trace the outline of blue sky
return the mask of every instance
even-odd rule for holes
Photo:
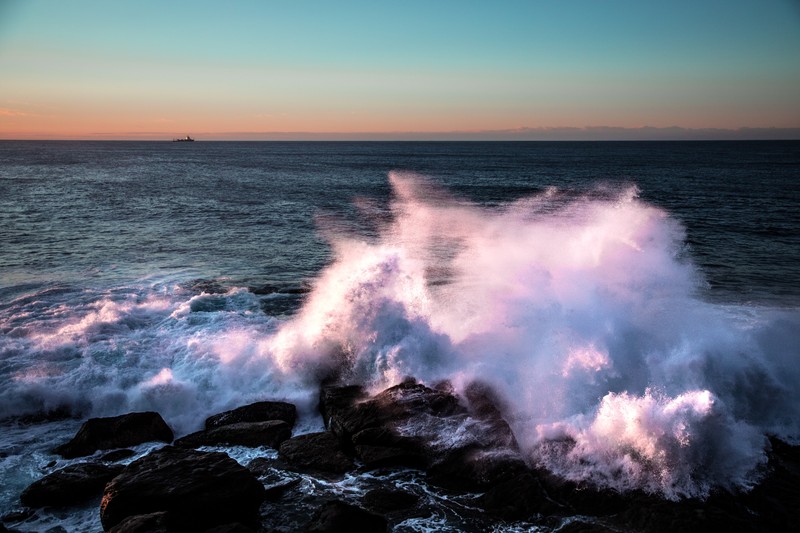
[[[155,138],[187,132],[225,138],[268,132],[309,133],[344,132],[466,132],[573,127],[795,128],[800,127],[800,4],[797,0],[651,1],[582,0],[507,2],[204,2],[0,0],[0,137],[55,137]]]

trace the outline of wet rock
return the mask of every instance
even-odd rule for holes
[[[176,533],[176,530],[169,527],[167,523],[168,515],[166,512],[158,512],[148,514],[131,516],[123,520],[118,524],[109,530],[109,533]]]
[[[424,455],[402,448],[366,445],[355,446],[355,454],[363,463],[365,468],[369,470],[387,467],[406,467],[411,468],[424,469],[428,462],[427,458]]]
[[[268,285],[252,286],[248,287],[249,292],[258,295],[268,295],[280,292],[280,288],[276,286],[267,284]]]
[[[363,388],[356,386],[328,386],[322,388],[320,398],[320,410],[327,426],[342,439],[350,441],[355,434],[366,429],[379,427],[394,428],[413,418],[425,415],[441,418],[467,413],[456,397],[448,392],[429,388],[410,379],[387,389],[367,400]]]
[[[419,502],[419,497],[414,494],[400,490],[386,489],[379,488],[371,490],[364,495],[362,502],[367,508],[380,514],[385,514],[408,509],[413,507]]]
[[[304,530],[309,533],[327,533],[351,531],[362,533],[386,533],[388,525],[386,519],[378,515],[371,513],[360,508],[340,501],[336,500],[325,503],[317,512]]]
[[[572,520],[558,529],[558,533],[618,533],[618,529],[612,529],[603,525],[598,523],[588,522],[584,520]]]
[[[109,452],[103,455],[99,459],[100,461],[109,462],[117,462],[131,457],[136,454],[133,450],[127,449],[122,449]]]
[[[23,491],[20,497],[21,503],[26,506],[36,508],[48,506],[65,506],[79,504],[93,497],[100,496],[106,483],[122,471],[124,467],[120,465],[108,465],[96,463],[78,463],[58,470],[34,482]]]
[[[690,499],[675,501],[665,501],[661,499],[622,495],[627,504],[608,520],[618,527],[651,531],[687,532],[709,530],[748,531],[794,531],[800,521],[800,447],[791,445],[771,437],[765,478],[749,492],[742,493],[717,490],[706,500]]]
[[[228,289],[223,286],[219,281],[211,279],[197,279],[192,281],[188,284],[191,291],[199,293],[214,294],[223,294],[228,292]]]
[[[207,430],[227,425],[246,422],[264,422],[274,420],[281,420],[287,423],[292,428],[297,420],[296,407],[292,404],[284,402],[263,401],[258,402],[214,415],[206,419],[205,426]]]
[[[267,446],[277,449],[282,442],[291,437],[291,428],[284,420],[271,420],[264,422],[246,422],[234,423],[217,427],[210,430],[196,432],[176,440],[174,445],[179,447],[192,448],[203,446],[237,445],[250,447]]]
[[[173,432],[157,412],[140,412],[105,418],[93,418],[86,421],[72,440],[52,450],[66,459],[89,455],[98,450],[121,448],[132,446],[151,441],[160,441],[170,443],[173,439]]]
[[[800,446],[794,446],[771,436],[767,468],[767,476],[760,484],[742,498],[744,504],[755,511],[770,528],[776,531],[783,529],[790,524],[800,524]]]
[[[330,430],[338,436],[345,451],[354,454],[368,469],[395,466],[427,469],[429,482],[456,490],[481,490],[512,477],[526,470],[511,429],[501,415],[500,403],[487,385],[471,384],[466,393],[469,410],[464,407],[446,382],[431,388],[410,379],[406,380],[370,398],[359,386],[323,386],[320,395],[320,409]]]
[[[438,486],[450,489],[464,491],[482,490],[517,476],[528,470],[519,453],[507,450],[485,449],[466,447],[456,449],[448,453],[440,460],[430,466],[427,471],[428,482]]]
[[[253,529],[242,524],[237,522],[235,522],[214,527],[205,531],[204,533],[256,533]]]
[[[353,461],[343,452],[335,435],[328,431],[297,436],[283,442],[279,449],[279,457],[294,468],[303,471],[320,472],[338,474],[354,469]]]
[[[363,387],[356,385],[348,385],[344,386],[332,385],[322,385],[320,392],[320,398],[319,409],[326,427],[330,429],[337,435],[342,434],[348,442],[350,435],[346,433],[342,422],[349,416],[355,405],[367,397],[366,392]]]
[[[116,477],[106,485],[100,509],[101,523],[106,530],[115,526],[128,517],[159,512],[168,512],[168,523],[173,526],[177,524],[182,530],[203,531],[211,527],[237,521],[249,526],[257,523],[259,507],[264,498],[264,488],[254,475],[225,454],[216,452],[202,452],[167,446],[131,463]]]
[[[479,382],[472,382],[464,391],[468,404],[468,408],[471,415],[485,424],[485,435],[489,436],[491,441],[486,444],[495,447],[506,447],[518,450],[518,445],[511,429],[502,414],[502,403],[492,388],[486,384]]]
[[[512,478],[497,484],[485,493],[479,500],[480,506],[490,513],[506,520],[524,520],[540,512],[552,511],[553,504],[547,495],[536,477],[531,472],[524,472]]]
[[[366,428],[353,435],[351,441],[354,447],[355,454],[364,464],[366,468],[371,469],[392,466],[404,466],[412,468],[426,468],[428,461],[424,440],[418,438],[399,435],[395,430],[384,427]]]
[[[31,508],[23,508],[12,511],[6,513],[0,517],[0,522],[19,522],[27,519],[34,515],[36,511]]]
[[[302,482],[302,478],[298,478],[273,485],[265,488],[265,499],[269,501],[277,501],[286,493],[298,487]]]

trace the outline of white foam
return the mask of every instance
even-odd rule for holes
[[[796,328],[800,321],[797,311],[723,307],[701,299],[702,277],[685,257],[683,228],[665,212],[638,200],[636,188],[590,192],[578,198],[553,190],[491,211],[453,199],[418,176],[396,173],[390,176],[395,194],[393,222],[373,241],[329,234],[337,259],[320,277],[304,308],[268,341],[266,350],[285,372],[304,371],[345,359],[353,378],[378,389],[409,375],[431,382],[447,377],[461,387],[476,378],[494,385],[510,406],[512,427],[533,461],[569,477],[623,490],[639,488],[671,497],[705,495],[712,486],[749,488],[764,461],[765,431],[791,439],[798,435],[798,384]]]

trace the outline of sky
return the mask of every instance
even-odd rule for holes
[[[0,139],[167,139],[188,134],[200,139],[414,139],[587,138],[787,136],[797,138],[800,131],[800,0],[689,0],[415,1],[216,1],[0,0]]]

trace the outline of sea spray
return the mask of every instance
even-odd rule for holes
[[[667,213],[638,199],[636,188],[599,189],[579,195],[555,189],[491,210],[458,200],[413,174],[391,173],[393,219],[373,240],[329,233],[335,253],[335,262],[321,275],[305,306],[270,341],[282,369],[305,368],[322,360],[346,367],[346,378],[380,389],[410,374],[430,383],[447,377],[460,388],[477,379],[492,385],[508,402],[507,416],[531,462],[570,479],[621,490],[641,489],[668,497],[706,496],[713,487],[748,489],[758,479],[765,460],[766,431],[790,438],[797,436],[798,375],[790,342],[764,345],[764,327],[786,336],[790,323],[797,323],[797,313],[788,313],[785,325],[741,323],[738,310],[704,302],[702,277],[687,256],[683,227]]]
[[[290,319],[270,317],[261,310],[262,298],[242,287],[227,287],[225,292],[194,290],[172,279],[152,278],[109,289],[60,286],[24,294],[5,304],[2,320],[0,408],[4,417],[65,408],[79,416],[110,416],[133,410],[158,410],[179,435],[197,429],[207,415],[268,397],[298,404],[302,430],[321,425],[314,415],[319,381],[334,374],[377,391],[410,375],[430,385],[446,378],[460,391],[476,380],[491,386],[505,404],[505,415],[529,461],[568,479],[621,490],[641,489],[671,498],[706,495],[713,487],[747,488],[757,481],[765,459],[766,432],[792,440],[800,436],[800,370],[795,334],[800,326],[798,311],[707,303],[702,275],[689,259],[683,226],[666,212],[639,199],[635,186],[603,187],[581,192],[554,188],[495,208],[471,204],[411,173],[391,173],[391,216],[366,217],[374,226],[361,233],[344,233],[345,225],[321,227],[333,250],[333,261],[320,273],[302,307]]]

